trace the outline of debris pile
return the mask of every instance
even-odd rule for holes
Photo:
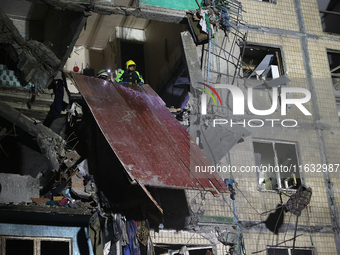
[[[95,209],[98,205],[97,190],[94,178],[88,171],[87,160],[85,159],[74,168],[68,169],[68,171],[60,172],[59,180],[56,180],[52,188],[48,191],[42,196],[38,198],[31,198],[33,202],[38,205],[44,205],[62,207],[67,207],[75,209],[82,208]],[[66,165],[70,163],[70,159],[68,157],[66,160]]]

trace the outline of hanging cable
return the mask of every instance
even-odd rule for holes
[[[246,254],[245,251],[245,247],[244,249],[242,238],[243,240],[243,234],[242,236],[241,230],[238,219],[236,211],[236,204],[234,199],[232,200],[231,198],[229,199],[233,201],[233,213],[235,222],[237,226],[238,234],[238,243],[237,241],[238,246],[238,250],[239,254]],[[233,186],[234,181],[232,181],[231,184]]]
[[[249,202],[247,198],[242,191],[238,188],[238,185],[237,182],[235,186],[238,191],[239,191],[246,201],[250,206],[258,215],[263,216],[267,215],[270,212],[277,210],[279,208],[281,207],[278,207],[274,209],[263,212],[262,213],[258,212],[256,208]]]
[[[306,208],[307,210],[308,223],[309,227],[309,232],[312,246],[314,246],[313,238],[312,237],[311,233],[310,218],[308,208],[311,210],[311,206],[310,205]]]
[[[290,214],[288,223],[286,229],[284,237],[284,242],[288,231],[288,229],[290,222],[292,214]]]

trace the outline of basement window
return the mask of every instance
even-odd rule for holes
[[[267,249],[267,255],[312,255],[314,254],[312,249],[300,248],[294,248],[294,254],[292,248],[290,248],[272,247]]]
[[[340,34],[340,28],[338,25],[338,21],[340,17],[340,2],[337,0],[318,0],[318,4],[321,21],[323,32]]]
[[[333,90],[335,97],[335,99],[339,121],[340,121],[340,51],[327,49],[327,54],[329,65],[330,70],[333,86]]]
[[[71,239],[67,238],[58,238],[36,237],[29,237],[7,236],[0,236],[0,243],[2,248],[0,250],[0,255],[15,255],[19,254],[32,255],[72,255],[71,243]]]
[[[295,143],[291,143],[268,141],[253,141],[254,152],[256,164],[259,170],[258,174],[258,183],[260,187],[264,190],[291,189],[297,189],[301,184],[298,166],[298,159],[296,147]]]
[[[282,62],[281,52],[279,48],[266,47],[251,45],[246,45],[244,48],[244,52],[242,62],[243,77],[245,78],[252,79],[261,80],[261,78],[268,81],[279,77],[283,75],[284,73]]]

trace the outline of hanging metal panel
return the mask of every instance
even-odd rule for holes
[[[196,173],[190,170],[190,163],[194,162],[202,166],[207,166],[211,165],[203,153],[194,142],[186,130],[180,125],[176,119],[165,106],[161,98],[146,83],[142,86],[121,84],[109,82],[99,79],[78,74],[72,74],[79,90],[89,107],[100,129],[127,173],[131,181],[136,181],[141,185],[166,188],[195,189],[211,191],[215,196],[220,192],[227,192],[227,188],[218,174],[202,173]]]

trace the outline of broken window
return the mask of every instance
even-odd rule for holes
[[[277,142],[271,141],[257,141],[253,143],[256,162],[259,170],[258,180],[258,184],[265,190],[286,189],[297,189],[301,184],[299,172],[299,168],[296,145],[292,143]]]
[[[332,50],[327,50],[327,54],[329,63],[329,66],[331,74],[333,86],[333,90],[335,97],[336,104],[337,106],[337,110],[339,119],[340,121],[340,51]]]
[[[258,0],[256,1],[267,2],[276,4],[277,2],[277,0]]]
[[[340,32],[340,28],[338,25],[338,21],[340,17],[340,2],[337,0],[318,0],[318,4],[319,10],[322,26],[323,32],[334,33],[339,34]]]
[[[311,249],[307,249],[295,248],[293,253],[293,249],[291,248],[277,248],[272,247],[267,249],[267,254],[270,255],[312,255],[314,254],[312,250]]]
[[[264,47],[252,45],[246,45],[244,49],[244,53],[242,61],[243,76],[244,78],[261,80],[262,79],[268,81],[279,77],[284,74],[282,62],[281,52],[279,48]]]
[[[0,251],[0,255],[15,255],[19,254],[36,255],[68,255],[72,254],[71,247],[71,239],[65,238],[30,237],[6,236],[0,236],[0,243],[3,244],[2,249]]]
[[[158,255],[167,255],[170,253],[174,255],[186,254],[189,255],[212,255],[213,251],[212,246],[196,245],[190,245],[176,244],[160,243],[156,243],[154,244],[155,254]]]

